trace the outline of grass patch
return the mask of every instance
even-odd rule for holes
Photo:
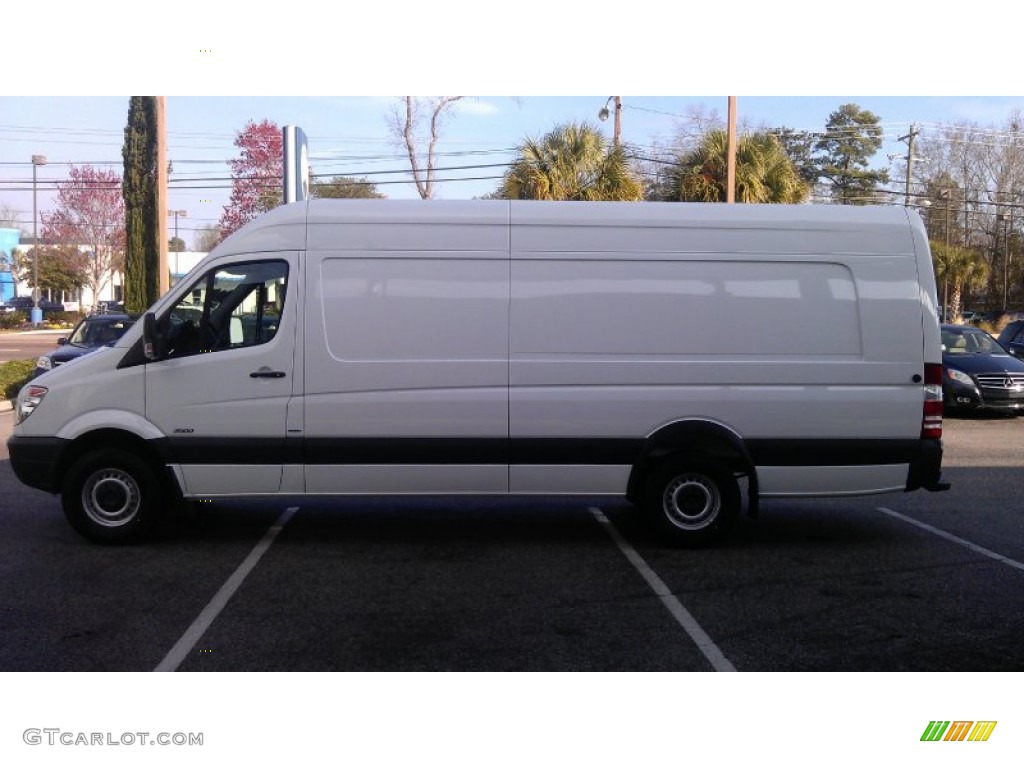
[[[13,400],[22,386],[29,380],[35,370],[35,359],[21,360],[0,363],[0,385],[3,389],[3,397]]]

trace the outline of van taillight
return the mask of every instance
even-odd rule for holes
[[[943,402],[942,383],[943,368],[941,364],[925,364],[923,413],[921,439],[940,439],[942,435]]]

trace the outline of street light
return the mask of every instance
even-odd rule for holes
[[[33,307],[31,311],[31,322],[35,325],[39,325],[42,320],[42,313],[39,303],[40,292],[38,267],[39,249],[37,223],[37,167],[48,164],[44,155],[32,155],[31,159],[33,171],[33,278],[34,288],[33,292],[34,300]]]
[[[944,201],[945,220],[944,227],[944,243],[948,250],[950,239],[950,211],[951,189],[945,188],[938,193],[938,197]],[[944,311],[948,311],[948,277],[944,277],[944,294],[943,303]]]
[[[181,248],[180,246],[181,242],[178,236],[178,216],[185,217],[188,215],[186,210],[169,210],[168,215],[174,215],[174,230],[175,252],[180,255]],[[176,254],[175,262],[175,273],[178,273],[179,269],[179,256]],[[169,163],[168,172],[171,170]]]
[[[616,149],[620,146],[621,130],[621,116],[622,104],[620,96],[610,96],[603,107],[598,111],[598,118],[603,122],[607,121],[610,116],[609,104],[614,102],[614,107],[615,111],[614,116],[613,145]]]
[[[1008,277],[1009,243],[1008,238],[1010,214],[1005,212],[1001,212],[997,214],[997,220],[1002,222],[1004,231],[1002,261],[1003,259],[1003,297],[1002,308],[1004,312],[1007,310],[1008,286]],[[998,241],[998,229],[997,231],[997,243]]]

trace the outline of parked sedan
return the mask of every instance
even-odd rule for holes
[[[103,347],[113,345],[135,321],[131,316],[124,314],[89,315],[78,323],[70,336],[58,339],[58,348],[39,357],[35,369],[34,376],[38,376],[51,369]]]
[[[973,326],[941,325],[944,370],[943,389],[945,406],[951,410],[987,409],[1024,412],[1024,362],[1013,356],[987,333]]]

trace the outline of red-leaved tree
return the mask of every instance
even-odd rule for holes
[[[67,181],[57,182],[56,210],[52,214],[42,216],[42,240],[48,246],[63,246],[82,247],[85,251],[83,275],[85,287],[91,289],[94,309],[102,291],[110,284],[114,273],[123,270],[125,234],[124,203],[121,190],[121,175],[114,171],[99,170],[87,165],[70,167]]]
[[[259,214],[270,210],[281,203],[283,196],[283,143],[282,132],[276,124],[266,119],[259,123],[250,121],[243,130],[238,132],[234,143],[241,151],[239,157],[230,161],[232,177],[232,192],[229,204],[225,206],[219,224],[221,238],[226,237]]]

